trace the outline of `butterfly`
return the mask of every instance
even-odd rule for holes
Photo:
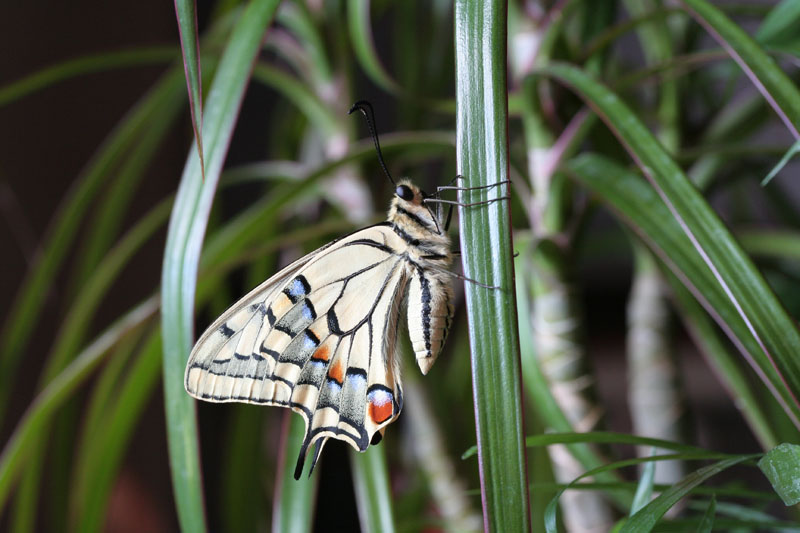
[[[312,473],[325,443],[331,438],[342,440],[362,452],[382,439],[386,427],[399,417],[403,404],[397,344],[401,313],[405,318],[416,360],[422,373],[426,375],[444,345],[454,315],[450,241],[446,231],[450,217],[444,225],[428,204],[432,197],[406,179],[396,185],[386,221],[360,230],[332,242],[290,264],[242,298],[213,322],[198,340],[189,357],[185,374],[185,389],[193,397],[214,402],[242,402],[288,407],[304,417],[305,433],[293,477],[299,479],[309,448],[317,443],[311,467]],[[350,111],[360,110],[367,119],[383,169],[394,184],[383,161],[369,106],[367,102],[357,102]]]

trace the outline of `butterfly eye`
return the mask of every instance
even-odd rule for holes
[[[414,194],[412,190],[407,186],[405,185],[401,185],[397,187],[395,192],[397,196],[406,201],[410,201],[414,198]]]

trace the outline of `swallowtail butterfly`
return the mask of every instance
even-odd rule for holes
[[[362,452],[381,439],[387,425],[399,416],[403,403],[397,347],[398,327],[401,313],[405,314],[410,338],[420,370],[426,375],[442,348],[453,318],[450,241],[445,226],[427,202],[434,199],[406,180],[398,182],[386,221],[357,231],[308,254],[275,274],[231,307],[204,332],[192,350],[185,372],[185,388],[192,397],[214,402],[243,402],[287,407],[304,416],[306,430],[294,475],[299,479],[308,449],[317,442],[312,471],[328,438],[343,440]],[[350,111],[360,110],[367,118],[380,161],[389,178],[374,129],[369,103],[357,102]]]

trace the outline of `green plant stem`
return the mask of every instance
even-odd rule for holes
[[[488,189],[460,191],[459,202],[466,204],[494,199],[492,203],[470,207],[461,207],[459,213],[462,260],[465,277],[498,288],[493,289],[470,282],[464,284],[469,323],[475,414],[485,531],[528,531],[530,523],[526,457],[523,439],[520,357],[514,291],[509,201],[497,200],[508,194],[508,178],[506,56],[506,3],[498,0],[481,3],[457,0],[455,8],[457,131],[457,165],[466,185],[473,187],[491,185]]]

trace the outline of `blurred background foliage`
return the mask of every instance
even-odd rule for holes
[[[2,328],[0,338],[0,528],[16,531],[332,530],[470,531],[516,525],[491,503],[504,485],[479,477],[478,462],[505,455],[502,435],[474,455],[476,406],[524,413],[528,463],[515,468],[528,487],[532,529],[678,531],[798,529],[796,508],[760,472],[754,462],[781,442],[798,443],[800,378],[798,190],[790,157],[799,138],[800,5],[795,1],[768,2],[523,0],[493,3],[485,15],[468,1],[215,1],[190,2],[18,4],[0,7],[0,65],[0,211],[3,223]],[[182,371],[193,337],[238,298],[281,266],[344,233],[384,218],[392,186],[382,175],[365,127],[345,112],[359,98],[372,101],[389,169],[431,191],[464,169],[465,150],[486,150],[484,131],[456,135],[456,118],[490,119],[509,136],[505,153],[480,156],[509,169],[523,396],[522,406],[507,390],[473,393],[467,316],[461,283],[457,283],[456,319],[444,352],[426,378],[418,376],[412,360],[404,361],[405,411],[380,445],[361,455],[331,441],[313,478],[291,479],[303,422],[283,409],[196,403],[183,392]],[[469,42],[485,42],[505,60],[493,65],[487,88],[505,97],[475,109],[456,87],[456,54],[473,54]],[[798,466],[790,453],[766,457],[790,472]],[[494,254],[464,246],[465,256],[491,262]],[[561,490],[589,470],[579,489]],[[189,145],[202,130],[202,151]],[[507,514],[527,517],[524,503]]]

